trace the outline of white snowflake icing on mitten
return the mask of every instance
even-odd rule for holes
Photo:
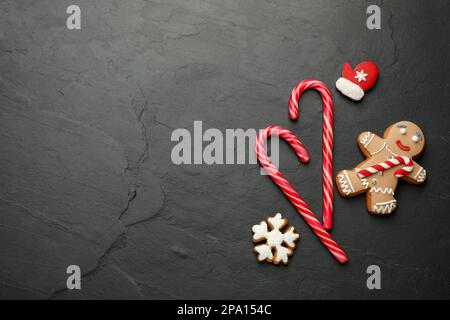
[[[281,262],[287,264],[289,255],[291,256],[295,247],[295,241],[299,238],[298,234],[294,233],[294,228],[290,227],[282,234],[282,230],[287,224],[287,219],[282,218],[282,214],[278,213],[274,216],[267,219],[268,225],[264,220],[260,224],[252,226],[253,236],[253,242],[258,243],[264,241],[266,243],[255,246],[254,250],[258,255],[257,257],[258,261],[265,261],[271,263],[278,264]]]

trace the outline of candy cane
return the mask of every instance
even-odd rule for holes
[[[307,163],[310,159],[309,155],[305,148],[298,138],[290,131],[282,127],[276,126],[269,126],[260,132],[258,135],[255,147],[256,153],[259,161],[271,178],[278,186],[287,197],[314,232],[318,236],[320,240],[332,254],[340,263],[345,263],[348,259],[345,253],[333,239],[314,215],[308,206],[292,186],[272,163],[265,151],[264,143],[269,136],[277,135],[287,141],[294,150],[302,163]]]
[[[357,174],[361,177],[367,177],[376,173],[384,171],[401,164],[404,164],[405,166],[395,171],[394,175],[399,178],[409,174],[413,171],[413,161],[409,158],[405,156],[397,156],[394,158],[381,163],[379,163],[364,169],[360,169],[356,168]]]
[[[292,90],[289,101],[289,115],[292,120],[297,120],[299,113],[299,100],[304,91],[311,89],[317,90],[321,96],[323,104],[323,150],[322,155],[323,169],[323,205],[322,209],[323,215],[323,224],[326,230],[332,229],[333,207],[333,168],[332,164],[333,148],[333,103],[330,91],[324,83],[315,79],[305,79],[296,85],[294,89]]]

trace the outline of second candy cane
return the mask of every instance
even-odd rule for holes
[[[288,142],[290,146],[294,149],[301,162],[306,163],[310,160],[309,155],[305,148],[298,138],[290,131],[280,126],[269,126],[259,133],[256,141],[255,150],[259,161],[271,178],[288,198],[313,231],[334,257],[341,263],[345,263],[348,259],[345,253],[339,246],[314,215],[305,201],[304,201],[293,187],[273,164],[265,151],[265,142],[269,136],[277,135]]]
[[[317,90],[321,96],[323,104],[323,150],[322,154],[323,170],[323,206],[322,210],[323,218],[323,227],[328,230],[332,229],[333,205],[333,168],[332,164],[333,154],[333,103],[330,91],[324,83],[315,79],[305,79],[296,85],[294,89],[292,90],[289,101],[289,115],[292,120],[297,120],[299,113],[299,100],[304,91],[311,89]]]

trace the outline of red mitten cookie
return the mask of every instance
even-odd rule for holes
[[[377,80],[379,72],[377,67],[375,63],[371,61],[364,61],[359,64],[352,70],[350,63],[345,62],[343,67],[342,76],[338,79],[336,83],[336,87],[340,92],[348,97],[353,100],[357,101],[361,100],[364,96],[366,91],[370,90],[375,84]]]

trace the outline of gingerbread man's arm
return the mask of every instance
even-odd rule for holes
[[[365,132],[360,133],[357,139],[357,141],[358,145],[363,153],[366,157],[371,157],[369,156],[374,155],[384,149],[384,148],[386,144],[384,140],[384,139],[373,133],[369,131],[365,131]]]
[[[426,179],[426,170],[414,161],[413,171],[409,174],[401,178],[407,182],[414,184],[422,184]]]

